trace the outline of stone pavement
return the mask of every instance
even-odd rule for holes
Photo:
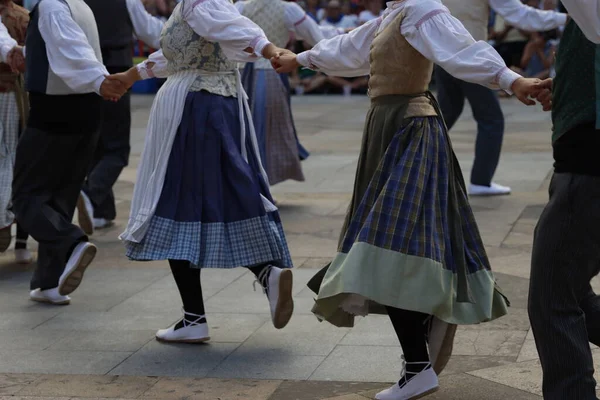
[[[123,247],[117,238],[125,223],[143,142],[151,97],[135,97],[131,162],[115,188],[119,204],[119,218],[115,227],[96,233],[92,238],[99,248],[99,255],[68,307],[45,306],[28,301],[28,284],[31,268],[12,264],[12,251],[0,257],[0,400],[33,399],[142,399],[355,400],[368,398],[399,377],[401,351],[387,317],[375,316],[359,319],[354,329],[339,329],[318,321],[311,315],[312,293],[304,286],[310,277],[334,255],[339,231],[351,192],[363,124],[368,102],[364,97],[304,97],[294,99],[294,112],[302,142],[313,153],[305,163],[306,183],[287,182],[272,188],[280,207],[295,266],[296,314],[287,328],[278,332],[271,326],[267,302],[261,292],[252,291],[252,277],[244,270],[203,270],[203,284],[212,339],[209,345],[161,345],[152,338],[156,330],[174,323],[180,316],[180,300],[165,262],[132,263],[125,258]],[[427,399],[496,400],[510,398],[514,400],[540,399],[541,372],[526,312],[532,230],[547,198],[546,189],[551,165],[549,116],[534,108],[527,108],[510,99],[502,102],[508,122],[503,157],[496,180],[513,187],[513,196],[471,200],[497,279],[513,304],[508,316],[492,323],[459,328],[453,357],[441,379],[441,390]],[[467,176],[472,162],[475,125],[468,110],[452,132],[453,144]]]

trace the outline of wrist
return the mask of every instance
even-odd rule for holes
[[[275,56],[278,49],[276,46],[271,43],[269,43],[263,48],[262,55],[265,59],[270,59],[274,57]]]

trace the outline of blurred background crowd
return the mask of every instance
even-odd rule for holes
[[[559,44],[561,33],[559,29],[543,32],[529,32],[518,29],[508,24],[491,10],[489,24],[489,40],[500,54],[510,68],[527,77],[547,78],[553,76],[554,55]],[[292,0],[302,6],[310,17],[320,24],[347,30],[355,28],[371,20],[379,17],[386,7],[386,0]],[[366,93],[368,77],[349,78],[333,77],[301,68],[291,76],[292,90],[299,95],[311,93],[318,94],[331,93],[349,95],[353,93]],[[158,18],[167,19],[181,0],[142,0],[148,11]],[[559,0],[523,0],[527,5],[541,9],[565,11]],[[290,48],[296,52],[308,49],[308,45],[290,37]],[[154,50],[140,43],[133,51],[139,57],[144,57]],[[30,10],[40,0],[22,0],[17,2]]]

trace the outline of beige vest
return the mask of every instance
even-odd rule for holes
[[[370,65],[369,96],[373,98],[384,95],[410,95],[423,93],[428,90],[433,68],[433,63],[427,59],[411,46],[401,33],[400,27],[404,16],[403,11],[382,30],[375,37],[370,48]]]
[[[443,4],[448,8],[453,16],[462,22],[462,23],[476,41],[487,41],[488,37],[488,31],[487,27],[490,13],[490,9],[488,0],[443,0]]]
[[[290,37],[289,31],[285,23],[285,6],[282,0],[250,0],[243,6],[242,14],[261,27],[270,42],[278,47],[283,48],[287,45]],[[268,69],[272,68],[269,60],[261,59],[255,63],[255,68],[262,69]]]

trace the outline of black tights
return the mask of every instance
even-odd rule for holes
[[[201,280],[200,279],[201,269],[190,267],[189,261],[181,260],[169,260],[169,264],[182,300],[185,312],[200,315],[205,315],[205,310],[202,292]],[[268,264],[252,267],[248,267],[254,274],[258,278],[260,274]]]
[[[421,363],[429,361],[426,338],[427,328],[426,320],[429,316],[427,314],[390,307],[386,307],[389,316],[402,348],[407,363],[406,370],[412,373],[417,373],[421,371],[425,368],[426,364],[409,364],[412,363]]]

